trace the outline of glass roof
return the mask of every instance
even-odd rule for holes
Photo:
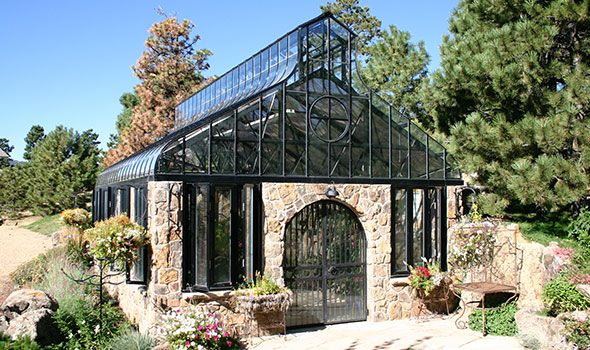
[[[323,14],[283,36],[184,101],[176,109],[175,126],[171,133],[147,148],[108,168],[98,176],[97,187],[146,178],[163,179],[181,175],[206,176],[247,176],[268,177],[269,181],[287,177],[294,181],[312,177],[320,181],[332,181],[352,179],[369,179],[387,183],[393,179],[437,181],[441,184],[457,184],[462,182],[454,161],[447,153],[444,147],[364,85],[355,65],[354,42],[355,35],[329,14]]]
[[[298,30],[294,30],[232,69],[201,90],[184,101],[176,109],[175,130],[205,118],[214,113],[251,97],[284,81],[293,71],[296,66],[298,55]]]

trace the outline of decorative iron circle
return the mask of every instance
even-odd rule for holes
[[[318,98],[312,103],[309,109],[308,118],[309,125],[312,132],[316,137],[325,142],[329,143],[338,141],[345,137],[348,132],[350,121],[348,110],[343,102],[334,96],[326,95]]]

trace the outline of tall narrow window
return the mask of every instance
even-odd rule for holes
[[[207,216],[208,187],[202,185],[200,186],[196,186],[194,200],[194,213],[195,247],[195,285],[205,287],[207,286],[207,273],[208,269],[207,254],[207,243],[208,239],[207,222]]]
[[[147,228],[147,192],[145,187],[130,187],[128,191],[128,211],[130,220],[146,228]],[[145,245],[138,248],[136,252],[138,257],[131,265],[127,267],[127,280],[131,283],[139,283],[143,284],[147,283],[148,275],[148,270],[149,252],[148,247]]]
[[[407,193],[405,189],[394,189],[394,205],[393,230],[393,251],[394,255],[393,260],[393,273],[407,271],[407,268],[404,263],[406,259],[407,251]]]
[[[424,252],[423,248],[424,242],[424,196],[423,198],[424,191],[420,189],[413,189],[413,201],[412,214],[413,218],[412,222],[413,234],[413,263],[416,264],[422,262],[421,258],[424,257]]]
[[[247,281],[252,280],[255,274],[254,267],[254,254],[255,250],[254,243],[254,218],[254,185],[246,185],[243,190],[242,201],[244,233],[243,238],[243,249],[239,250],[242,256],[241,259],[243,263],[243,272],[244,276],[242,278]]]
[[[216,188],[214,195],[213,227],[212,274],[212,285],[225,285],[231,282],[230,279],[230,265],[231,257],[230,240],[232,227],[231,222],[231,210],[232,204],[231,195],[232,193],[231,188]]]
[[[431,235],[431,247],[432,257],[437,260],[441,259],[440,242],[440,237],[439,218],[440,214],[439,212],[438,195],[438,191],[435,189],[428,189],[429,204],[428,215],[429,215]]]

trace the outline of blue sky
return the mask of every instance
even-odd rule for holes
[[[100,135],[101,147],[105,149],[109,134],[114,132],[115,118],[122,109],[118,101],[121,94],[132,90],[137,83],[131,68],[143,51],[148,27],[161,19],[154,10],[160,6],[164,11],[193,21],[201,38],[200,45],[213,51],[208,74],[220,75],[296,26],[320,14],[319,5],[327,2],[318,0],[262,1],[199,0],[187,1],[118,0],[82,1],[25,1],[9,0],[3,3],[0,21],[0,137],[8,138],[15,149],[11,154],[14,159],[21,160],[24,149],[24,138],[32,125],[39,124],[48,132],[60,124],[81,131],[91,128]],[[448,30],[448,19],[457,2],[453,0],[361,0],[361,4],[369,6],[373,14],[380,18],[385,26],[392,24],[411,33],[413,41],[423,40],[431,57],[430,70],[439,66],[439,47],[443,36]]]

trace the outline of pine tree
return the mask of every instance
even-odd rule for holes
[[[438,128],[451,136],[451,150],[460,162],[463,172],[474,174],[478,182],[485,185],[500,198],[508,200],[513,204],[524,205],[539,212],[563,209],[585,197],[588,193],[590,161],[590,126],[589,122],[590,94],[590,39],[589,2],[572,0],[527,1],[495,0],[463,0],[450,19],[450,36],[445,37],[441,50],[441,67],[434,75],[428,109],[434,115]]]
[[[122,94],[119,100],[120,103],[123,108],[122,112],[118,116],[115,124],[116,128],[116,134],[111,134],[109,141],[107,145],[109,149],[117,147],[120,140],[121,135],[131,126],[132,114],[135,107],[139,105],[140,101],[139,97],[134,93],[127,93]]]
[[[74,206],[77,201],[79,205],[85,201],[77,198],[92,190],[100,169],[101,153],[98,147],[98,135],[91,130],[80,133],[69,128],[59,126],[51,132],[32,150],[31,159],[26,170],[28,175],[21,180],[26,181],[27,193],[27,204],[35,213],[46,214],[53,214]]]
[[[26,160],[30,160],[31,156],[32,150],[36,147],[37,143],[43,140],[45,136],[43,127],[39,125],[33,125],[25,138],[25,151],[22,157]]]
[[[133,68],[136,76],[141,82],[135,88],[135,92],[140,101],[138,105],[134,107],[130,125],[120,136],[120,141],[116,148],[108,150],[105,160],[105,165],[110,165],[144,148],[163,136],[172,129],[174,122],[174,114],[176,105],[196,90],[203,79],[202,71],[208,69],[207,59],[211,52],[205,49],[197,49],[196,45],[200,37],[191,33],[194,26],[188,19],[180,22],[173,16],[153,25],[149,30],[150,34],[145,44],[146,49]]]
[[[6,153],[7,155],[11,155],[10,154],[14,148],[14,147],[9,145],[9,140],[5,138],[0,138],[0,149]],[[9,159],[7,158],[0,158],[0,168],[8,167],[9,165]]]
[[[421,92],[428,82],[427,77],[428,73],[427,66],[430,60],[422,41],[415,44],[410,42],[410,33],[398,29],[392,25],[388,31],[383,31],[379,39],[372,45],[367,48],[367,64],[362,73],[367,83],[373,90],[378,91],[394,106],[407,116],[416,118],[425,126],[430,126],[431,122],[427,115],[421,102]]]

